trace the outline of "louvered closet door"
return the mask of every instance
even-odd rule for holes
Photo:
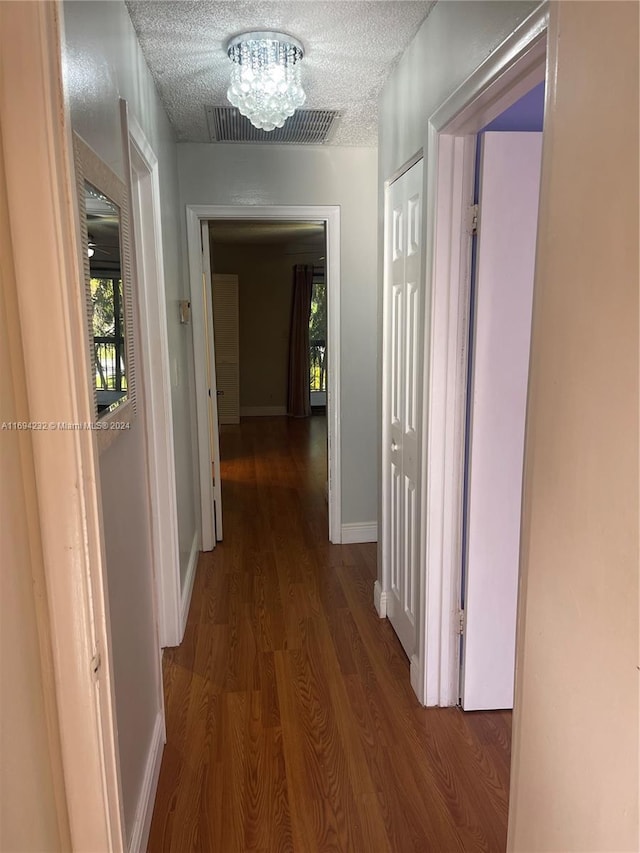
[[[213,311],[219,420],[221,424],[238,424],[240,420],[239,359],[239,293],[238,276],[214,274],[213,278]]]
[[[385,210],[385,268],[383,378],[384,384],[383,537],[384,576],[387,580],[387,614],[409,658],[415,652],[417,617],[419,518],[419,459],[418,444],[420,408],[422,283],[421,278],[421,218],[422,160],[388,188]]]

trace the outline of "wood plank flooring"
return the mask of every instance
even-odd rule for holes
[[[149,851],[201,851],[215,853],[290,851],[298,853],[371,853],[425,851],[503,851],[506,841],[511,720],[508,712],[465,714],[458,709],[421,709],[409,685],[409,664],[388,621],[379,619],[372,605],[376,565],[376,545],[331,546],[327,541],[326,472],[326,429],[323,417],[307,419],[247,419],[238,427],[225,427],[222,435],[224,542],[213,552],[201,556],[183,645],[164,653],[167,736],[149,842]]]

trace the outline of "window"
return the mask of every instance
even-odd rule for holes
[[[326,307],[326,285],[324,271],[317,272],[314,268],[313,284],[309,330],[310,358],[310,389],[312,396],[312,405],[315,401],[313,395],[323,392],[322,403],[326,398],[326,359],[326,320],[327,316]],[[321,402],[320,398],[316,402]]]

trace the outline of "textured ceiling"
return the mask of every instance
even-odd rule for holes
[[[199,0],[127,0],[127,6],[144,54],[179,141],[209,142],[205,110],[206,105],[227,105],[226,94],[230,64],[225,49],[229,37],[246,30],[282,30],[298,38],[306,49],[302,69],[303,85],[307,94],[307,109],[337,109],[343,114],[330,145],[377,145],[377,99],[384,81],[432,7],[434,2],[366,0],[316,2],[312,0],[249,2],[203,2]]]

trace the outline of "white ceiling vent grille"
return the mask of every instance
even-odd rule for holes
[[[322,144],[328,141],[337,124],[339,112],[328,110],[311,110],[299,109],[285,123],[283,127],[268,132],[255,128],[250,121],[240,114],[237,108],[229,106],[205,106],[210,142],[240,143],[245,142],[259,143]]]

